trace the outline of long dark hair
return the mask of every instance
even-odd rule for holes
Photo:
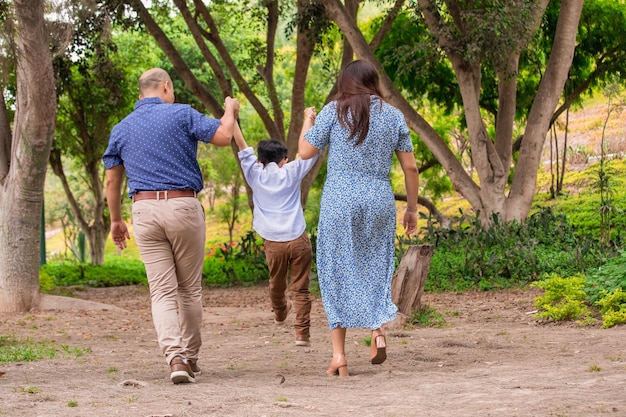
[[[379,75],[374,65],[368,61],[362,60],[356,60],[345,66],[338,78],[337,84],[338,92],[335,97],[337,104],[337,115],[339,123],[345,128],[350,130],[350,138],[354,137],[358,135],[356,145],[360,145],[366,137],[369,131],[370,113],[370,95],[375,95],[381,97],[379,86]]]

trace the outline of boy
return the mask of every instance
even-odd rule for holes
[[[311,304],[309,288],[309,274],[312,262],[312,250],[310,240],[305,230],[306,225],[300,198],[300,182],[313,166],[320,154],[306,161],[299,158],[288,163],[286,144],[277,140],[265,140],[258,143],[258,161],[252,148],[248,147],[238,124],[234,130],[234,136],[243,173],[253,192],[254,211],[253,216],[253,228],[264,240],[264,249],[269,269],[270,279],[269,290],[275,324],[284,324],[293,306],[296,313],[294,326],[297,346],[309,346],[310,332],[310,316]],[[288,280],[290,292],[294,295],[294,303],[286,295]]]

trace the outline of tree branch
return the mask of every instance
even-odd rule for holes
[[[478,194],[480,189],[466,172],[461,164],[432,126],[405,100],[386,74],[381,64],[376,58],[355,23],[351,20],[338,0],[322,0],[329,16],[339,27],[349,41],[359,58],[366,59],[373,63],[379,71],[381,78],[381,87],[385,96],[384,99],[399,109],[404,115],[410,128],[418,134],[422,140],[444,167],[457,191],[461,192],[468,200],[473,207],[481,207],[481,202]]]
[[[158,25],[143,4],[142,0],[126,0],[129,5],[136,11],[144,23],[148,31],[153,37],[172,64],[176,72],[181,78],[191,93],[198,97],[206,108],[216,117],[220,117],[223,113],[222,105],[210,92],[195,76],[171,41]]]
[[[204,32],[207,38],[214,46],[217,50],[228,71],[231,75],[239,88],[246,97],[261,119],[270,137],[284,141],[285,137],[284,130],[279,129],[268,111],[252,90],[241,74],[220,37],[218,28],[211,14],[207,8],[203,6],[202,0],[194,0],[197,9],[208,27],[208,32]]]
[[[277,91],[274,79],[274,71],[275,39],[277,31],[279,14],[278,1],[274,0],[266,2],[268,12],[267,17],[266,48],[266,61],[264,66],[257,66],[257,70],[265,82],[270,100],[274,116],[274,121],[279,131],[284,132],[284,115],[279,97]]]
[[[211,68],[214,74],[216,80],[224,97],[233,95],[232,85],[219,64],[219,62],[207,46],[202,32],[203,32],[196,19],[191,13],[185,0],[174,0],[174,4],[177,6],[191,33],[202,55]],[[206,7],[203,3],[201,7]]]

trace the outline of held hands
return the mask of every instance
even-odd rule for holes
[[[305,122],[308,120],[309,120],[312,122],[314,122],[316,117],[316,112],[315,107],[309,107],[304,110]]]
[[[237,118],[240,105],[237,99],[232,98],[229,96],[225,97],[224,106],[225,111],[232,111]]]

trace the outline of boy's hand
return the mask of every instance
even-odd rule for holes
[[[238,117],[238,112],[240,107],[239,103],[237,99],[234,99],[229,96],[228,95],[225,99],[224,104],[225,111],[233,110],[232,111],[236,118]]]

